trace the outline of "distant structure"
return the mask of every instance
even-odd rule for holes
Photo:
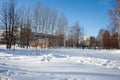
[[[94,47],[95,45],[95,37],[91,36],[84,36],[81,40],[80,42],[82,46],[88,47],[91,48],[89,47]]]
[[[20,30],[20,28],[18,27],[14,27],[13,31],[14,29],[13,33],[14,31],[13,36],[14,36],[13,39],[15,40],[13,40],[15,43],[16,44],[22,45],[21,44],[20,42],[22,41],[22,44],[23,42],[26,47],[26,41],[27,41],[26,37],[28,37],[27,34],[29,34],[30,36],[29,40],[31,41],[29,42],[33,41],[37,41],[38,40],[47,38],[49,43],[49,47],[59,47],[64,46],[64,39],[63,35],[52,34],[42,33],[37,33],[35,32],[27,33],[25,31],[27,30],[24,28]],[[0,29],[0,44],[6,44],[5,35],[6,37],[6,30],[4,29]],[[25,32],[23,34],[21,34],[21,32]],[[24,37],[25,34],[27,35],[25,36]],[[22,38],[20,37],[23,36]]]
[[[0,28],[0,44],[6,44],[6,39],[5,41],[6,32],[5,34],[6,30],[4,28]],[[13,31],[14,29],[14,34],[13,35],[18,37],[19,39],[20,35],[20,28],[18,27],[14,27]],[[17,40],[18,40],[18,39],[17,38]]]
[[[64,44],[63,40],[64,42],[63,36],[55,34],[50,34],[42,33],[38,33],[32,32],[32,37],[31,41],[35,41],[40,39],[44,39],[47,38],[49,42],[49,47],[60,47],[64,45]]]

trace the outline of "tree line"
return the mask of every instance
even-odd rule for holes
[[[110,20],[110,24],[105,28],[107,29],[100,29],[98,33],[99,46],[103,48],[108,48],[106,49],[115,48],[120,48],[120,0],[116,0],[116,2],[112,4],[112,9],[110,9],[109,8],[108,13]]]
[[[68,29],[68,23],[69,23],[64,13],[59,14],[58,15],[57,10],[51,9],[48,7],[46,7],[39,3],[34,6],[35,7],[28,8],[24,6],[17,7],[17,1],[15,0],[4,0],[2,4],[1,3],[0,16],[0,20],[2,23],[6,30],[4,34],[6,43],[6,47],[7,49],[11,49],[11,45],[16,45],[14,44],[18,43],[23,47],[27,46],[28,48],[30,41],[34,38],[35,38],[34,34],[32,34],[32,32],[39,33],[49,34],[54,35],[58,35],[62,36],[63,45],[64,47],[68,45],[71,46],[78,46],[81,36],[83,36],[83,30],[84,28],[80,26],[78,21],[76,21],[75,25],[72,26],[69,32]],[[57,39],[59,43],[62,40],[58,39]],[[18,28],[20,29],[20,33],[16,33],[19,31]]]
[[[84,27],[82,27],[79,23],[79,21],[76,21],[74,25],[69,25],[69,21],[66,17],[64,13],[59,14],[57,11],[48,7],[43,6],[42,4],[38,3],[34,6],[30,8],[29,7],[21,6],[18,7],[17,2],[16,0],[5,0],[1,3],[0,12],[0,21],[6,30],[5,30],[4,34],[6,47],[7,49],[11,49],[11,46],[17,44],[18,42],[20,46],[23,47],[27,46],[27,48],[28,48],[30,41],[35,40],[35,37],[36,35],[32,33],[39,33],[52,35],[56,35],[58,37],[52,36],[51,39],[52,42],[52,38],[58,38],[53,40],[55,44],[51,43],[53,45],[57,44],[57,46],[62,46],[66,47],[67,46],[74,47],[78,47],[82,45],[84,46],[84,44],[81,44],[80,41],[84,36],[85,30],[84,32]],[[98,36],[95,38],[94,43],[92,40],[92,46],[102,48],[120,48],[120,0],[116,0],[116,4],[112,4],[113,8],[109,10],[108,9],[110,19],[110,23],[108,27],[107,25],[107,29],[100,29],[98,33]]]

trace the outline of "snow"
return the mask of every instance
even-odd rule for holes
[[[39,50],[18,48],[14,51],[13,49],[9,50],[5,49],[5,47],[4,45],[0,45],[0,80],[119,80],[120,78],[120,50],[96,50],[90,49],[92,50],[86,49],[85,50],[79,49],[67,48],[53,49],[49,49],[49,51],[38,49]]]

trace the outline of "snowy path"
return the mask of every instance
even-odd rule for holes
[[[119,80],[120,78],[120,51],[118,50],[113,50],[109,51],[105,50],[98,51],[100,50],[89,50],[71,49],[51,49],[50,54],[46,55],[47,54],[41,54],[42,52],[38,55],[35,54],[35,52],[31,53],[31,50],[29,50],[19,49],[14,52],[13,50],[9,50],[1,49],[0,52],[0,76],[1,80],[4,80],[5,78],[9,80]]]

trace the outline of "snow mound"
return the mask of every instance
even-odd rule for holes
[[[56,57],[52,54],[48,54],[46,55],[42,55],[40,58],[42,59],[39,61],[46,62],[50,62],[51,59],[52,61],[52,58]]]
[[[120,69],[119,66],[120,68],[120,64],[118,64],[119,62],[107,60],[105,59],[96,58],[86,57],[88,58],[84,57],[69,57],[69,60],[73,62],[75,62],[81,64],[93,65],[98,66],[102,66],[108,68],[115,68]]]

